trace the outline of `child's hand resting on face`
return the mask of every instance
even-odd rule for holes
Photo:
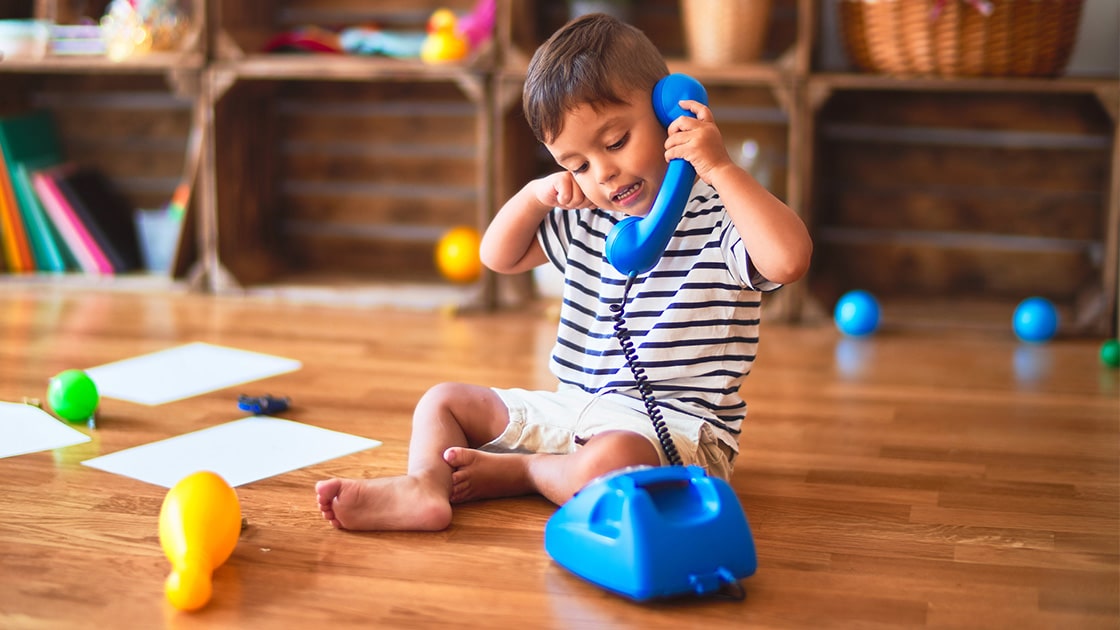
[[[534,195],[541,204],[548,207],[556,207],[566,209],[582,209],[595,206],[585,195],[569,171],[560,171],[534,181],[532,185]]]

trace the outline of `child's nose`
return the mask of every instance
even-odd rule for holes
[[[607,184],[618,174],[618,170],[614,163],[609,161],[602,161],[595,164],[597,181],[601,184]]]

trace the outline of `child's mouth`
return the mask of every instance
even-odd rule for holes
[[[627,206],[633,203],[637,198],[642,188],[641,182],[630,185],[620,190],[611,197],[612,201],[621,206]]]

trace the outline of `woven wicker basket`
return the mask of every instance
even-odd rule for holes
[[[686,48],[690,60],[701,65],[719,65],[753,61],[761,58],[769,26],[772,0],[682,0],[681,4]]]
[[[847,50],[852,62],[866,71],[900,75],[1028,77],[1055,76],[1064,70],[1076,40],[1083,0],[990,0],[992,11],[986,16],[971,2],[963,0],[840,0],[840,21]]]

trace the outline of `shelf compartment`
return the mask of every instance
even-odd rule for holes
[[[206,43],[205,30],[207,1],[194,1],[186,4],[190,10],[190,26],[175,49],[153,51],[128,57],[119,61],[113,61],[102,55],[48,55],[39,59],[12,58],[0,61],[0,72],[27,73],[141,74],[156,73],[173,73],[179,71],[200,71],[206,64]],[[109,0],[95,0],[88,2],[69,2],[65,0],[0,0],[0,19],[42,19],[58,24],[74,24],[99,21],[109,4]]]
[[[25,74],[0,74],[0,114],[13,114],[38,109],[50,110],[57,129],[63,157],[66,161],[98,167],[136,209],[156,209],[166,207],[182,178],[191,130],[194,123],[195,100],[175,93],[159,75],[142,75],[29,73]],[[173,276],[183,278],[198,258],[194,234],[195,205],[191,203],[182,232]],[[105,278],[87,277],[90,283],[101,287],[121,275]],[[79,284],[85,275],[75,272],[66,274]],[[28,276],[41,278],[43,273]]]
[[[887,84],[876,78],[824,77],[821,86],[808,86],[821,91],[814,126],[814,186],[809,215],[816,244],[809,294],[823,305],[831,305],[842,292],[856,288],[868,289],[889,305],[893,299],[981,300],[1013,306],[1030,295],[1047,296],[1070,314],[1063,322],[1065,333],[1106,332],[1115,305],[1114,244],[1107,236],[1112,212],[1110,194],[1116,123],[1101,105],[1098,83],[1011,81],[1038,90],[1029,100],[978,81],[905,80]],[[957,316],[941,322],[947,326],[968,325]]]
[[[808,68],[807,38],[804,44],[798,44],[799,21],[801,10],[798,0],[774,0],[764,48],[761,58],[755,62],[724,65],[700,65],[689,60],[685,48],[683,22],[679,0],[646,0],[633,3],[632,23],[649,37],[665,57],[672,71],[690,74],[703,82],[708,80],[756,83],[781,82],[796,68]],[[529,61],[535,49],[570,19],[569,2],[520,2],[514,1],[509,8],[510,16],[499,22],[507,31],[500,35],[505,43],[503,53],[503,73],[514,77],[523,77]]]
[[[706,86],[713,114],[720,125],[721,134],[729,155],[750,172],[775,195],[787,201],[790,193],[791,131],[787,102],[780,98],[787,93],[770,84],[741,83],[736,81],[710,81]],[[497,81],[496,99],[498,104],[496,159],[498,166],[496,172],[497,207],[512,196],[532,179],[556,172],[559,168],[546,149],[535,140],[522,112],[522,78],[506,74]],[[503,301],[522,302],[535,293],[526,273],[524,281],[504,280]],[[789,317],[792,306],[780,304],[781,298],[775,298],[772,310],[773,317],[781,319]],[[758,151],[752,163],[744,159],[744,145],[751,140]]]
[[[218,259],[235,286],[215,288],[277,293],[287,286],[297,294],[320,296],[353,292],[356,286],[368,292],[397,284],[429,286],[435,293],[464,294],[440,276],[434,262],[435,243],[449,229],[462,224],[482,229],[488,220],[491,200],[489,178],[489,119],[485,105],[461,89],[459,80],[344,81],[237,80],[214,103],[215,212]],[[472,296],[478,298],[479,286],[471,286]]]
[[[460,15],[474,8],[474,0],[452,0],[411,2],[406,0],[389,0],[371,3],[359,3],[343,0],[318,0],[314,2],[295,0],[222,0],[213,11],[214,57],[228,67],[241,67],[237,72],[243,76],[263,78],[370,78],[407,74],[445,74],[451,69],[483,70],[493,64],[494,46],[486,44],[463,61],[444,65],[430,66],[417,59],[404,59],[378,55],[352,55],[321,52],[268,50],[277,36],[312,26],[323,29],[324,33],[336,33],[347,27],[365,26],[382,28],[389,32],[414,33],[425,31],[428,19],[435,10],[445,7]]]

